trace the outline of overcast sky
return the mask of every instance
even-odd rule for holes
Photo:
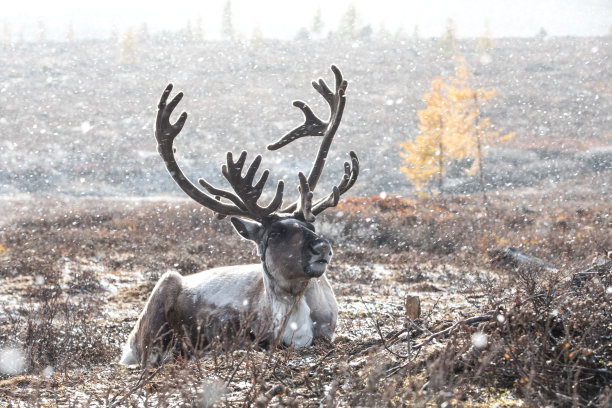
[[[350,4],[354,4],[364,25],[369,24],[376,32],[382,25],[392,32],[401,27],[408,33],[412,33],[416,24],[422,37],[438,36],[444,29],[448,18],[455,20],[458,37],[475,37],[483,33],[486,21],[493,37],[520,36],[533,36],[543,27],[549,35],[596,36],[607,34],[612,24],[612,0],[426,0],[422,1],[400,0],[329,0],[325,1],[261,0],[231,0],[235,28],[248,38],[257,27],[266,38],[293,38],[300,28],[311,26],[315,12],[319,8],[325,24],[325,31],[336,29],[341,17]],[[108,36],[114,26],[120,31],[130,27],[139,28],[145,23],[150,31],[181,29],[186,26],[189,19],[193,25],[197,19],[201,18],[205,38],[219,38],[222,11],[226,0],[176,0],[169,2],[159,2],[148,0],[19,0],[3,0],[0,17],[3,30],[0,35],[8,29],[13,37],[36,38],[39,22],[43,22],[49,39],[65,39],[68,25],[72,24],[76,38]]]

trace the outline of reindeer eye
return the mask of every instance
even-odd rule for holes
[[[283,227],[283,229],[277,230],[270,232],[269,237],[272,238],[278,238],[283,235],[284,235],[286,231]]]

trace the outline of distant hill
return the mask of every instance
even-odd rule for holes
[[[306,139],[278,152],[265,152],[265,146],[302,122],[302,114],[290,104],[295,99],[307,100],[324,118],[326,108],[309,83],[319,77],[334,81],[329,66],[335,62],[350,82],[346,112],[322,180],[328,186],[337,182],[349,150],[355,150],[361,158],[363,172],[353,194],[391,193],[409,195],[412,188],[399,171],[398,143],[418,134],[416,111],[423,108],[422,96],[435,76],[452,73],[453,59],[440,53],[437,40],[406,41],[296,42],[271,41],[254,44],[213,42],[187,43],[169,38],[135,42],[131,63],[127,63],[118,44],[102,41],[38,44],[0,44],[0,50],[7,58],[0,59],[0,196],[27,192],[45,196],[63,195],[118,196],[182,195],[167,175],[156,150],[152,130],[158,98],[169,81],[186,94],[178,109],[189,111],[189,119],[176,144],[181,165],[193,181],[202,176],[221,184],[220,169],[226,150],[264,153],[263,166],[272,169],[271,179],[284,178],[294,185],[298,170],[308,170],[319,141]],[[557,181],[612,168],[612,82],[610,37],[591,38],[496,39],[488,50],[479,49],[476,41],[460,40],[458,48],[475,74],[475,86],[495,87],[501,98],[483,112],[504,130],[518,134],[512,143],[492,152],[485,160],[490,188],[532,185],[543,180]],[[451,191],[477,191],[477,182],[460,173],[447,182]]]

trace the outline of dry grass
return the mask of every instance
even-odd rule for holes
[[[183,203],[64,202],[32,210],[29,203],[12,203],[12,209],[29,208],[21,213],[5,217],[0,232],[0,297],[4,304],[0,314],[0,349],[15,348],[23,351],[23,375],[0,375],[0,404],[37,405],[206,406],[206,401],[216,401],[219,406],[406,406],[480,406],[499,405],[610,406],[612,374],[611,265],[605,254],[612,249],[612,209],[609,203],[577,197],[552,206],[545,196],[525,207],[522,201],[508,195],[496,198],[486,210],[475,197],[456,197],[424,202],[393,197],[350,198],[317,222],[322,232],[333,240],[337,255],[329,274],[342,307],[336,339],[300,351],[282,350],[263,351],[252,347],[232,348],[211,345],[197,360],[173,360],[158,371],[145,373],[116,365],[119,349],[157,278],[169,268],[187,274],[215,265],[256,262],[251,245],[236,239],[227,223],[209,219],[199,208]],[[558,271],[501,263],[495,255],[510,245],[558,267]],[[423,308],[422,316],[413,322],[404,315],[403,300],[406,293],[420,296]],[[595,268],[578,276],[574,274],[589,268],[596,256]]]

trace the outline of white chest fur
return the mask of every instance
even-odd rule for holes
[[[296,348],[300,348],[311,344],[314,335],[313,328],[313,323],[311,317],[311,310],[303,296],[294,308],[292,304],[287,304],[283,302],[274,302],[273,307],[273,313],[275,320],[275,337],[278,337],[279,330],[283,329],[280,339],[282,344]],[[284,327],[282,327],[285,319]]]

